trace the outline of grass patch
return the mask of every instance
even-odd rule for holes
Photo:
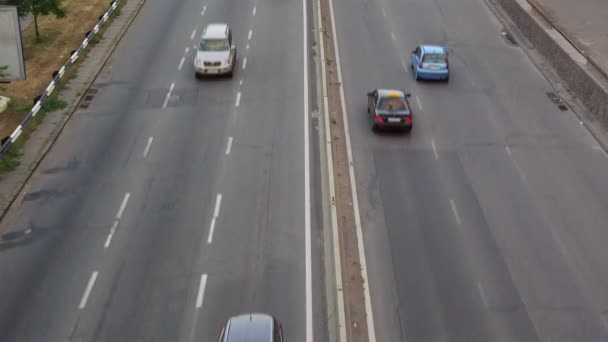
[[[106,12],[109,4],[109,0],[65,0],[67,11],[67,17],[60,19],[48,16],[39,17],[40,39],[36,39],[33,23],[22,33],[26,66],[28,79],[23,81],[17,81],[0,88],[0,95],[7,96],[12,99],[7,109],[0,116],[0,138],[10,135],[15,128],[25,117],[33,106],[32,102],[35,97],[43,93],[52,78],[52,73],[60,68],[70,56],[70,52],[77,49],[84,38],[84,34],[93,28],[97,22],[99,16]],[[13,170],[18,166],[22,148],[25,143],[34,130],[41,124],[48,112],[65,109],[68,105],[58,97],[69,81],[76,78],[79,66],[86,58],[91,49],[87,49],[84,55],[80,57],[76,63],[68,68],[52,95],[45,100],[40,111],[25,129],[22,134],[7,153],[0,160],[0,174]],[[110,19],[90,42],[93,46],[101,41],[105,31],[113,19],[121,14],[121,9],[126,1],[123,0],[112,14]]]

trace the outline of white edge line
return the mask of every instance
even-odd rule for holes
[[[227,155],[229,155],[231,151],[232,141],[233,143],[233,138],[231,135],[228,139],[227,145],[225,153]]]
[[[337,307],[338,335],[337,339],[342,342],[345,342],[347,338],[342,273],[339,231],[338,232],[337,210],[335,200],[336,196],[333,169],[332,141],[330,128],[328,99],[326,77],[326,65],[324,49],[325,43],[324,44],[322,17],[320,6],[317,6],[318,16],[319,36],[321,75],[322,79],[324,120],[326,129],[325,130],[326,148],[328,175],[328,181],[330,196],[331,211],[330,212],[331,217],[335,279],[335,283]]]
[[[96,280],[98,275],[98,271],[94,271],[91,276],[79,305],[79,309],[81,310],[85,308],[89,297]]]
[[[451,199],[450,198],[450,202],[453,213],[455,218],[458,225],[461,225],[461,219],[456,207],[455,201]]]
[[[341,69],[338,44],[337,40],[336,25],[333,6],[333,0],[329,0],[330,6],[329,6],[332,25],[332,32],[336,62],[343,118],[348,161],[349,165],[349,174],[353,203],[353,207],[355,214],[355,220],[358,244],[358,249],[361,267],[361,274],[363,282],[363,286],[368,333],[368,342],[376,342],[375,329],[373,313],[371,302],[369,278],[367,272],[367,267],[364,247],[358,198],[351,143],[348,125],[348,117],[346,108],[346,104],[343,87],[343,81],[341,73]]]
[[[307,51],[308,37],[307,0],[302,0],[303,18],[303,77],[303,86],[304,90],[303,94],[304,144],[304,184],[305,234],[305,314],[306,318],[305,322],[306,342],[312,342],[314,338],[313,331],[312,285],[311,226],[310,192],[309,157],[309,113],[308,60],[308,55]],[[252,30],[248,33],[251,37]]]
[[[146,158],[149,152],[151,145],[153,141],[153,137],[151,135],[148,139],[148,141],[143,154],[143,157]]]
[[[114,234],[115,234],[119,222],[120,221],[116,220],[114,221],[105,243],[104,246],[105,249],[109,248]]]
[[[435,159],[438,160],[439,160],[438,150],[437,150],[435,141],[433,140],[435,139],[431,139],[431,143]]]
[[[239,92],[241,91],[237,92],[235,103],[235,107],[239,107],[240,103],[241,96],[241,92]]]
[[[199,288],[196,300],[196,309],[200,309],[202,307],[206,285],[207,279],[207,274],[202,274],[200,279]]]

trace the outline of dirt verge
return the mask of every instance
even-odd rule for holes
[[[346,143],[344,137],[344,128],[340,92],[340,85],[337,75],[337,69],[335,53],[329,0],[320,0],[323,31],[319,33],[323,35],[326,64],[326,84],[328,95],[328,109],[332,142],[333,165],[336,194],[336,204],[338,219],[338,227],[340,238],[340,251],[342,263],[343,289],[345,305],[347,340],[355,342],[362,341],[368,341],[368,332],[364,292],[364,283],[361,272],[361,265],[359,257],[358,242],[352,198],[352,190],[350,186],[349,169]]]

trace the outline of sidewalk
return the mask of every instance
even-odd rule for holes
[[[2,218],[15,197],[19,192],[55,140],[70,117],[75,111],[78,104],[112,53],[114,49],[143,4],[146,0],[121,0],[126,3],[122,6],[121,12],[106,29],[100,42],[95,45],[89,45],[88,53],[78,69],[77,76],[69,82],[58,97],[68,104],[66,109],[47,114],[43,123],[39,125],[36,131],[32,133],[22,150],[23,155],[20,160],[20,165],[13,171],[2,176],[0,183],[0,214]]]
[[[559,29],[575,46],[589,55],[604,71],[608,73],[608,0],[529,0],[537,5],[551,20],[553,25]]]

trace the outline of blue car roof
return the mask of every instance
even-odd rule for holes
[[[436,45],[422,45],[423,52],[426,53],[445,53],[446,51],[446,49],[444,47]]]

